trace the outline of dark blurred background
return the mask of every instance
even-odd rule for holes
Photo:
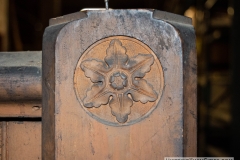
[[[240,33],[240,0],[134,0],[110,0],[109,4],[111,8],[115,9],[146,8],[152,8],[174,13],[191,17],[196,31],[197,56],[198,60],[198,152],[198,156],[207,156],[220,157],[235,156],[235,160],[239,159],[240,151],[240,114],[240,60],[240,43],[239,39]],[[42,37],[44,30],[48,25],[48,19],[79,11],[84,8],[104,8],[104,0],[5,0],[0,0],[0,51],[13,51],[42,50]]]

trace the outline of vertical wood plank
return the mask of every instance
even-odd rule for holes
[[[174,14],[156,10],[154,13],[155,18],[164,20],[168,22],[176,28],[182,40],[183,54],[183,99],[184,107],[183,122],[184,128],[183,126],[184,136],[184,146],[183,155],[186,157],[197,157],[197,63],[196,42],[195,32],[190,18],[182,17],[184,16],[180,17]]]
[[[0,41],[1,39],[0,45],[1,43],[0,48],[1,46],[0,51],[7,51],[8,49],[8,27],[9,29],[8,25],[9,11],[9,0],[0,0],[0,5],[1,3],[0,8]]]
[[[55,100],[55,91],[54,93],[55,87],[55,57],[54,53],[55,47],[55,43],[57,36],[58,33],[62,28],[65,24],[61,24],[61,25],[52,26],[47,28],[43,36],[43,49],[42,62],[43,66],[42,71],[43,78],[42,83],[42,92],[44,93],[42,99],[42,105],[44,106],[42,110],[43,127],[42,132],[42,156],[43,160],[51,160],[55,159],[55,106],[54,108]]]
[[[1,160],[7,160],[7,156],[8,152],[7,147],[7,123],[5,122],[0,122],[1,126],[0,125],[1,133],[1,143],[0,141],[1,145],[0,147],[1,151]]]
[[[41,159],[41,122],[0,122],[1,124],[1,160],[34,160]]]
[[[43,126],[43,133],[47,137],[43,141],[43,154],[50,159],[134,159],[161,159],[168,156],[196,155],[196,150],[196,66],[195,43],[188,44],[195,39],[194,32],[189,23],[189,19],[183,17],[177,18],[176,26],[161,20],[152,19],[152,15],[151,11],[143,10],[115,10],[103,12],[95,11],[87,13],[88,17],[85,19],[72,22],[65,26],[59,29],[51,27],[46,30],[43,49],[43,56],[46,61],[44,66],[43,83]],[[120,118],[115,122],[116,110],[113,114],[107,102],[103,102],[104,105],[92,108],[83,104],[81,97],[85,97],[86,93],[81,91],[76,90],[76,86],[84,86],[86,92],[93,84],[86,82],[89,77],[80,72],[80,68],[81,59],[85,60],[86,63],[91,60],[84,59],[84,53],[88,54],[91,59],[95,58],[97,62],[104,61],[104,56],[113,42],[122,43],[127,49],[135,51],[140,48],[125,42],[118,35],[135,38],[149,46],[155,54],[155,60],[160,61],[164,72],[164,92],[154,111],[135,123],[127,124],[123,124],[127,121]],[[90,49],[94,43],[103,45],[96,50],[100,53],[96,53]],[[100,120],[102,117],[113,118],[112,122]],[[79,81],[73,79],[77,72],[79,75]],[[156,80],[156,76],[151,76],[147,80]],[[132,114],[127,113],[132,118],[135,112],[131,107]],[[144,106],[139,101],[136,106]],[[147,23],[147,27],[142,26],[142,24]],[[79,72],[75,71],[78,66]],[[105,107],[107,110],[100,110]],[[184,23],[179,21],[179,19],[184,21]],[[54,40],[50,38],[56,36]],[[168,38],[168,42],[164,41]],[[139,21],[143,22],[136,24]],[[108,38],[112,39],[107,41]]]

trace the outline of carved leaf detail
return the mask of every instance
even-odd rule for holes
[[[104,81],[105,73],[107,73],[109,69],[108,69],[106,64],[102,61],[97,60],[93,59],[91,60],[87,60],[81,63],[81,67],[84,72],[85,72],[85,76],[91,79],[92,82],[95,83]]]
[[[142,78],[149,72],[154,62],[154,57],[150,54],[139,54],[129,59],[126,53],[126,48],[122,46],[122,44],[120,40],[115,39],[110,42],[105,59],[104,58],[105,62],[101,60],[95,59],[89,59],[82,62],[80,67],[84,72],[86,77],[90,78],[93,83],[92,87],[87,91],[86,96],[83,100],[84,106],[88,108],[95,107],[99,107],[102,105],[109,103],[111,110],[112,115],[116,117],[116,120],[120,123],[124,123],[128,121],[128,116],[131,112],[131,106],[133,105],[133,101],[144,103],[150,101],[152,102],[156,100],[158,96],[151,85],[147,81]],[[128,94],[131,94],[131,97],[128,97]],[[109,101],[111,95],[112,99]]]
[[[98,84],[94,84],[91,88],[92,89],[88,91],[86,96],[83,101],[85,107],[89,108],[94,107],[99,107],[103,104],[107,104],[109,101],[109,97],[113,94],[109,91],[108,91],[104,85],[97,83]]]
[[[128,55],[126,53],[126,48],[122,46],[122,43],[118,40],[112,40],[110,43],[109,48],[107,50],[107,54],[105,58],[106,63],[111,67],[121,68],[121,67],[125,65],[128,60]]]
[[[116,117],[117,121],[121,123],[125,123],[126,122],[131,111],[130,107],[131,107],[133,103],[131,99],[126,95],[128,94],[116,94],[116,96],[115,94],[109,103],[111,108],[111,110],[112,114]]]
[[[154,60],[153,56],[149,54],[139,54],[136,56],[131,58],[128,63],[127,68],[128,68],[130,73],[132,73],[132,77],[134,78],[136,77],[143,78],[147,72],[149,72],[151,69],[151,65],[153,64]]]
[[[128,93],[130,93],[134,101],[139,101],[143,103],[147,103],[149,101],[155,101],[157,98],[157,93],[156,93],[151,85],[147,83],[147,81],[143,79],[139,79],[141,80],[137,80],[133,81],[133,85],[131,89],[130,89]]]

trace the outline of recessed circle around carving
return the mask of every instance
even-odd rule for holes
[[[92,117],[102,123],[109,125],[118,126],[129,125],[138,122],[150,114],[155,108],[161,97],[164,83],[163,72],[160,62],[152,51],[148,46],[136,39],[123,36],[116,36],[112,37],[106,38],[95,43],[86,50],[82,55],[76,67],[74,78],[74,86],[77,97],[83,109]]]

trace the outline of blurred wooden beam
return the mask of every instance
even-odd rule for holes
[[[10,18],[11,16],[10,25],[11,31],[13,40],[14,48],[16,51],[21,51],[23,50],[23,46],[22,42],[19,28],[19,24],[17,16],[16,7],[15,0],[10,0]]]
[[[53,16],[55,17],[61,15],[61,6],[62,8],[61,4],[61,0],[53,0]],[[51,18],[53,18],[52,16]]]
[[[240,58],[240,43],[239,39],[240,35],[240,1],[238,0],[234,0],[234,16],[233,21],[232,36],[233,34],[232,41],[232,52],[233,50],[232,57],[232,94],[233,92],[232,99],[232,125],[233,123],[232,130],[232,152],[233,150],[232,157],[233,155],[235,159],[240,159],[239,145],[240,143],[240,115],[240,99],[239,101],[240,95],[240,64],[239,66]]]
[[[62,1],[60,0],[41,0],[40,6],[41,8],[40,12],[41,16],[41,20],[42,20],[43,27],[47,27],[49,23],[49,19],[51,18],[58,17],[62,15],[61,11],[62,9]]]
[[[7,51],[8,49],[8,25],[9,13],[8,15],[9,11],[9,1],[7,0],[0,0],[0,51]]]

